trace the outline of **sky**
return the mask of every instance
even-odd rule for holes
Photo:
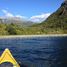
[[[58,9],[63,1],[64,0],[0,0],[0,16],[11,17],[17,17],[29,19],[33,21],[39,21],[45,19]]]

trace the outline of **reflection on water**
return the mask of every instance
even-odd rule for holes
[[[38,37],[40,38],[36,37],[38,38],[20,38],[6,39],[0,39],[0,55],[1,55],[5,48],[9,48],[13,55],[21,66],[22,67],[67,67],[67,37]]]

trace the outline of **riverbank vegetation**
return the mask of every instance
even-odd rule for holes
[[[37,24],[37,28],[35,24],[35,26],[26,27],[20,26],[21,25],[10,23],[12,24],[6,24],[0,23],[0,35],[34,35],[38,34],[36,35],[40,34],[38,35],[43,34],[67,34],[67,29],[66,31],[65,27],[59,28],[61,27],[57,28],[59,27],[55,28],[56,27],[50,28],[46,28],[42,26],[38,26]]]

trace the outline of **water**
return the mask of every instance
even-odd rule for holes
[[[21,67],[67,67],[67,37],[34,37],[30,38],[14,38],[0,39],[0,55],[1,55],[5,48],[9,48],[11,52],[17,61],[19,64],[20,62]]]

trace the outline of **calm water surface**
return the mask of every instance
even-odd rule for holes
[[[22,65],[25,65],[23,67],[67,67],[67,37],[34,37],[30,38],[14,38],[0,39],[0,55],[1,55],[5,48],[9,48],[13,55],[17,61],[17,62],[21,64],[21,66],[22,67]]]

